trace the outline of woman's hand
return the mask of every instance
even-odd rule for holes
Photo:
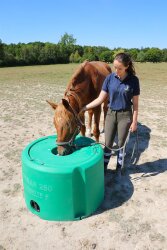
[[[135,132],[137,129],[137,122],[132,122],[131,127],[130,125],[130,130],[131,132]]]
[[[86,106],[82,107],[80,111],[79,112],[79,113],[84,112],[87,110]]]
[[[133,119],[132,123],[130,127],[130,131],[133,132],[137,130],[137,124],[138,110],[138,106],[139,96],[133,96]]]
[[[108,96],[107,92],[106,92],[102,90],[101,91],[98,97],[93,101],[82,108],[81,108],[80,112],[83,112],[96,107],[101,104],[103,103],[101,102],[105,102],[104,101],[107,97]]]

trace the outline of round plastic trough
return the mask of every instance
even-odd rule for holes
[[[103,151],[100,145],[97,144],[92,146],[80,147],[71,154],[66,156],[59,156],[57,153],[56,136],[47,136],[34,141],[25,148],[22,153],[22,171],[25,201],[28,208],[31,212],[46,220],[76,220],[81,219],[90,215],[97,209],[103,200],[104,196],[104,179],[103,156]],[[91,139],[86,137],[77,136],[74,143],[78,146],[85,145],[90,145],[90,143],[95,142]]]

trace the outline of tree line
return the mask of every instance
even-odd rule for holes
[[[65,33],[57,44],[46,42],[47,43],[39,42],[24,43],[12,44],[4,44],[0,38],[0,67],[13,66],[38,65],[58,64],[71,63],[80,63],[85,60],[92,61],[104,61],[112,64],[114,58],[117,53],[121,52],[125,52],[129,53],[134,61],[139,62],[167,62],[167,49],[151,48],[140,48],[142,49],[134,48],[130,49],[122,48],[115,48],[111,50],[107,47],[101,46],[84,46],[76,45],[76,39],[71,35]]]

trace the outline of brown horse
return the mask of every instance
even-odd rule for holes
[[[86,61],[80,65],[72,77],[68,84],[64,94],[64,98],[62,99],[62,103],[56,104],[52,102],[47,101],[52,107],[55,111],[54,120],[54,124],[57,131],[57,139],[58,151],[59,155],[68,155],[71,151],[71,147],[70,147],[74,140],[76,135],[81,131],[81,135],[85,136],[86,129],[84,124],[85,120],[84,116],[84,112],[79,113],[82,107],[94,100],[96,98],[97,98],[101,90],[102,84],[107,75],[111,73],[111,69],[109,65],[103,62],[97,61],[90,62]],[[98,142],[100,133],[99,126],[101,110],[101,106],[100,106],[88,111],[89,117],[88,127],[91,127],[92,116],[94,115],[94,124],[93,135]],[[104,115],[105,117],[107,110],[107,104],[108,100],[106,100],[103,105]]]

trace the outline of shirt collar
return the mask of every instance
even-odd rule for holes
[[[116,78],[122,82],[124,82],[126,79],[127,81],[130,77],[129,73],[123,80],[124,81],[121,81],[120,79],[116,74],[115,72],[114,74],[115,79]]]

